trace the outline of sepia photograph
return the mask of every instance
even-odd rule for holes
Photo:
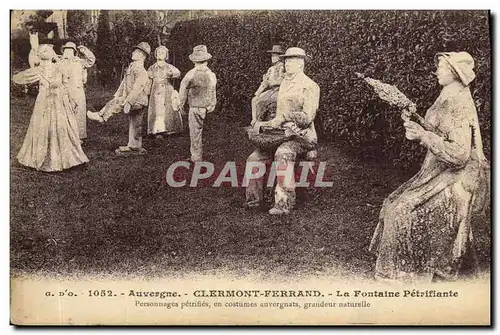
[[[142,10],[34,10],[10,9],[9,211],[10,321],[12,325],[458,325],[491,326],[492,209],[491,202],[492,118],[492,13],[488,10]]]

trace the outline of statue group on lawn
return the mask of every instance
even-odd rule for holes
[[[181,132],[183,128],[181,111],[187,101],[189,105],[189,126],[191,145],[191,162],[202,161],[202,136],[203,124],[206,114],[214,111],[216,103],[216,86],[217,80],[215,74],[208,68],[207,63],[211,56],[204,45],[194,47],[193,52],[189,57],[194,64],[194,68],[187,73],[181,83],[180,92],[175,91],[170,79],[180,77],[180,71],[172,65],[166,62],[168,55],[168,49],[162,45],[155,50],[157,62],[146,71],[144,62],[151,52],[148,42],[142,42],[133,48],[132,60],[119,87],[114,96],[99,112],[87,112],[88,118],[104,123],[113,115],[123,112],[129,116],[129,141],[127,146],[121,146],[115,151],[119,155],[143,155],[146,151],[142,146],[142,133],[143,113],[148,110],[148,125],[147,132],[161,138],[165,135],[169,135]]]
[[[432,280],[436,278],[452,279],[456,277],[463,256],[473,240],[474,230],[470,221],[487,203],[489,188],[489,164],[484,156],[477,112],[469,85],[475,78],[473,58],[466,51],[436,54],[437,79],[442,88],[441,94],[423,117],[406,108],[401,111],[407,140],[416,141],[428,150],[420,172],[385,198],[370,248],[377,255],[376,277],[385,280]],[[86,111],[85,86],[88,68],[94,65],[96,56],[87,48],[70,42],[63,45],[63,56],[56,55],[52,45],[38,45],[37,34],[31,34],[30,68],[14,75],[13,81],[19,84],[39,83],[39,91],[25,138],[17,158],[22,165],[46,172],[60,171],[89,162],[82,148],[82,141],[87,137],[85,116],[104,124],[115,114],[125,113],[129,120],[129,137],[127,145],[116,148],[116,154],[124,156],[143,155],[147,151],[142,147],[143,119],[147,112],[147,133],[160,138],[183,131],[182,109],[189,104],[188,121],[190,140],[190,161],[195,163],[203,160],[203,129],[206,116],[214,111],[217,103],[217,77],[207,65],[212,56],[205,45],[195,46],[189,58],[195,66],[183,77],[178,93],[173,87],[172,79],[181,77],[180,70],[168,63],[169,49],[160,45],[154,52],[157,62],[146,70],[145,61],[151,54],[151,46],[143,41],[132,48],[131,61],[113,98],[98,112]],[[251,103],[252,118],[248,133],[256,148],[247,158],[247,164],[276,162],[278,177],[274,190],[274,205],[268,212],[273,215],[289,214],[296,202],[295,162],[316,157],[318,140],[314,122],[320,101],[320,88],[304,71],[305,64],[311,59],[302,48],[292,47],[285,51],[277,44],[269,52],[272,64],[264,75]],[[246,189],[245,208],[261,208],[264,200],[264,184],[262,178],[250,179]],[[266,130],[273,134],[272,141],[266,142]]]

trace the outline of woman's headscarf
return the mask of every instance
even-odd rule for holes
[[[475,78],[475,74],[473,70],[474,66],[474,60],[470,54],[466,52],[445,52],[436,54],[435,59],[436,67],[441,59],[444,59],[452,71],[456,78],[460,80],[467,87]]]
[[[169,57],[169,51],[167,47],[163,46],[160,46],[155,49],[155,58],[157,55],[158,51],[163,49],[164,50],[166,51],[166,55],[165,59],[166,61]]]
[[[37,49],[31,49],[29,54],[28,57],[28,61],[31,68],[35,67],[39,65],[41,59],[50,60],[57,60],[58,58],[57,54],[56,53],[53,48],[54,46],[51,44],[42,44],[37,47]]]
[[[53,48],[54,46],[51,44],[43,44],[39,46],[38,53],[41,59],[49,59],[51,60],[55,58],[56,56],[56,54]]]

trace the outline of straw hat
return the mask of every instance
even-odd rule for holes
[[[207,48],[205,45],[198,45],[193,48],[193,52],[190,56],[189,54],[189,59],[194,62],[203,62],[208,60],[212,58],[212,55],[208,53]]]
[[[140,42],[139,44],[133,47],[133,49],[138,49],[144,52],[148,56],[149,56],[151,52],[151,48],[149,44],[146,42]]]
[[[267,51],[267,53],[276,54],[280,54],[280,55],[284,53],[282,47],[279,45],[273,45],[272,49]]]
[[[297,47],[293,47],[286,50],[285,54],[279,56],[283,59],[288,58],[301,58],[305,60],[307,59],[307,60],[311,59],[311,57],[305,53],[306,52],[302,49]]]
[[[67,48],[75,50],[75,52],[77,52],[77,48],[75,43],[73,42],[67,42],[67,44],[66,42],[62,48],[63,52],[64,50],[65,49],[69,49]]]

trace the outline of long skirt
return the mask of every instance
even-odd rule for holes
[[[154,83],[151,92],[148,110],[148,123],[147,134],[155,134],[164,133],[168,135],[178,133],[183,131],[183,124],[182,117],[179,110],[174,110],[172,102],[172,96],[174,90],[171,84],[163,83]]]
[[[478,212],[484,197],[480,195],[479,185],[487,185],[487,176],[475,161],[470,160],[465,168],[457,170],[447,169],[441,172],[430,162],[429,154],[420,172],[407,182],[402,185],[385,200],[380,213],[379,221],[369,249],[377,254],[375,273],[378,279],[402,281],[421,281],[428,282],[437,276],[450,280],[457,279],[465,254],[471,249],[474,238],[474,228],[471,224],[473,215]]]
[[[85,92],[83,87],[79,87],[71,89],[72,97],[77,104],[75,116],[77,122],[79,134],[79,139],[85,139],[87,136],[87,118],[86,99]]]
[[[42,171],[49,172],[59,171],[88,162],[89,160],[83,151],[80,143],[78,125],[75,117],[74,110],[70,108],[69,101],[66,96],[61,93],[48,93],[42,87],[36,100],[33,112],[27,132],[22,146],[17,158],[20,164]]]

